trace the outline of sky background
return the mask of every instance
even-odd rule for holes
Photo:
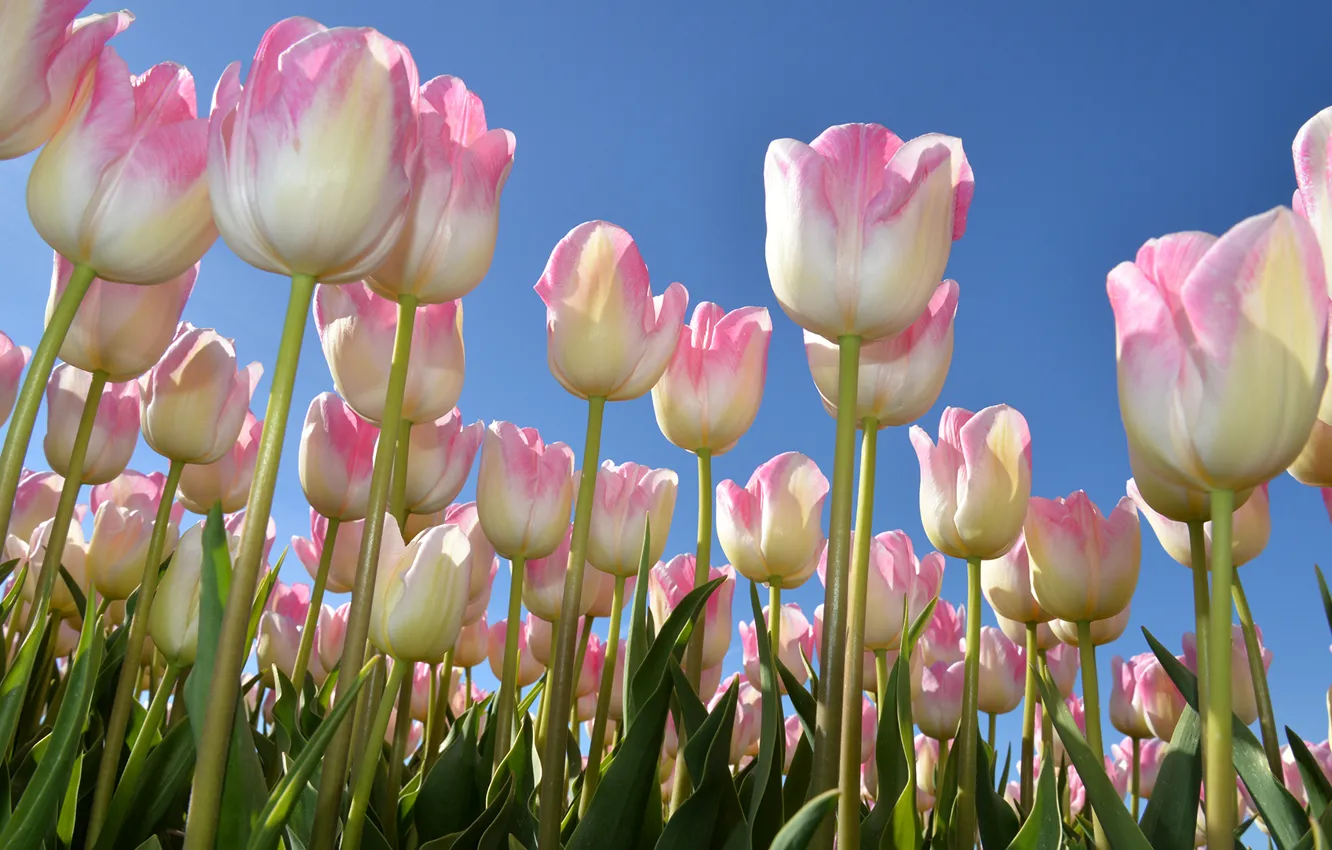
[[[1105,293],[1105,273],[1151,237],[1182,229],[1222,232],[1243,218],[1289,202],[1294,183],[1289,145],[1301,123],[1332,101],[1332,66],[1305,34],[1332,32],[1332,3],[987,3],[965,4],[843,3],[816,12],[808,3],[377,3],[234,0],[223,6],[140,0],[135,25],[112,42],[136,73],[163,59],[186,64],[196,76],[202,109],[226,63],[249,60],[265,28],[285,15],[310,15],[329,25],[370,25],[409,45],[423,78],[458,75],[484,99],[489,124],[517,134],[516,162],[504,193],[497,252],[487,280],[464,300],[468,374],[459,406],[467,419],[509,420],[581,449],[586,405],[560,388],[546,367],[543,303],[532,290],[556,241],[581,221],[600,218],[622,225],[636,237],[658,293],[677,279],[688,287],[692,302],[768,306],[774,322],[767,390],[756,422],[734,451],[715,460],[714,477],[745,481],[756,466],[784,450],[804,451],[831,475],[834,427],[809,378],[799,328],[782,313],[771,292],[764,263],[763,158],[771,139],[811,140],[830,124],[878,121],[904,138],[934,131],[961,137],[977,181],[965,237],[954,246],[948,272],[961,286],[953,365],[939,403],[920,423],[934,436],[942,409],[1008,403],[1027,416],[1033,440],[1033,494],[1054,498],[1082,487],[1106,511],[1122,496],[1129,469],[1116,399],[1113,318]],[[1267,551],[1243,571],[1255,616],[1276,656],[1270,671],[1277,718],[1311,741],[1327,737],[1325,698],[1332,661],[1312,569],[1332,540],[1318,493],[1283,475],[1272,485],[1273,535]],[[206,257],[184,319],[234,337],[242,360],[273,364],[289,283],[243,264],[219,241]],[[0,164],[0,250],[6,262],[0,328],[25,345],[37,344],[52,258],[24,215],[29,158]],[[1102,688],[1108,702],[1110,657],[1145,652],[1144,624],[1175,650],[1193,623],[1189,574],[1165,555],[1144,522],[1142,573],[1128,632],[1100,651]],[[647,398],[608,406],[602,457],[677,469],[681,489],[666,554],[692,551],[697,503],[694,458],[664,440]],[[311,321],[307,330],[274,510],[280,545],[310,529],[295,464],[300,423],[310,398],[333,385]],[[874,530],[906,529],[921,555],[930,551],[918,515],[919,468],[904,428],[880,434]],[[950,561],[943,595],[965,601],[965,565]],[[823,589],[814,579],[788,596],[812,615]],[[141,442],[132,467],[146,471],[166,466]],[[502,617],[508,568],[500,569],[491,620]],[[42,467],[39,421],[28,462]],[[309,580],[292,557],[283,578]],[[734,637],[727,672],[740,667],[739,639]],[[1001,734],[1016,735],[1018,714],[1001,720]],[[749,620],[743,586],[733,613]],[[267,379],[254,398],[257,413],[268,393]]]

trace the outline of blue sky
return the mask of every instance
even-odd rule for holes
[[[696,301],[768,306],[775,318],[767,390],[757,423],[734,451],[715,461],[715,477],[744,480],[759,463],[784,450],[805,451],[831,473],[833,427],[808,376],[799,330],[774,302],[765,271],[762,163],[768,141],[785,136],[808,141],[830,124],[874,120],[907,137],[934,130],[962,137],[977,178],[967,235],[955,246],[948,272],[961,286],[953,365],[939,405],[921,423],[934,435],[943,405],[977,408],[1006,401],[1027,415],[1033,437],[1034,494],[1056,497],[1082,487],[1106,510],[1122,495],[1129,472],[1115,394],[1113,319],[1104,291],[1106,272],[1150,237],[1190,228],[1221,232],[1242,218],[1290,201],[1294,185],[1289,144],[1301,123],[1332,101],[1332,70],[1306,34],[1332,31],[1332,5],[1313,2],[1262,7],[1243,3],[967,4],[844,3],[825,13],[806,3],[375,3],[235,0],[223,6],[144,0],[132,8],[139,20],[113,43],[136,72],[167,58],[192,68],[203,108],[224,65],[249,58],[267,25],[286,15],[308,14],[329,25],[371,25],[410,46],[423,77],[459,75],[484,99],[490,123],[517,134],[517,159],[504,195],[497,255],[487,280],[465,300],[468,373],[460,405],[467,418],[508,419],[581,449],[585,406],[560,388],[545,367],[544,308],[532,288],[554,243],[578,222],[601,217],[624,226],[637,238],[658,292],[679,279]],[[1273,535],[1268,551],[1242,571],[1256,616],[1276,657],[1270,672],[1278,719],[1313,741],[1326,737],[1325,692],[1332,666],[1312,569],[1332,538],[1318,494],[1283,476],[1272,485]],[[206,258],[185,319],[235,338],[242,357],[272,365],[288,283],[238,261],[220,241]],[[50,275],[50,254],[25,219],[24,190],[30,159],[0,163],[0,251],[6,260],[0,327],[23,344],[36,345]],[[1141,624],[1175,647],[1192,620],[1189,575],[1162,552],[1144,523],[1144,558],[1129,632],[1101,653],[1102,693],[1108,693],[1109,657],[1146,651]],[[693,458],[670,445],[657,429],[648,398],[609,407],[602,457],[675,468],[682,484],[667,554],[692,550],[696,504]],[[918,466],[903,428],[881,434],[874,530],[906,529],[921,553],[930,550],[917,517]],[[307,332],[274,513],[281,541],[309,530],[295,465],[298,424],[310,397],[333,386],[311,322]],[[965,566],[953,561],[945,578],[945,597],[965,600]],[[823,593],[816,580],[787,596],[811,611]],[[133,466],[146,470],[164,466],[142,443]],[[41,465],[39,424],[29,461]],[[505,594],[498,588],[490,609],[498,619]],[[287,578],[305,577],[293,558]],[[729,669],[740,667],[737,637]]]

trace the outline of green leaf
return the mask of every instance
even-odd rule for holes
[[[735,846],[729,843],[736,840],[747,846],[748,831],[744,813],[730,771],[730,752],[738,695],[738,679],[733,679],[724,696],[694,737],[685,744],[685,755],[695,790],[665,823],[657,848],[718,847]]]
[[[117,787],[95,849],[110,850],[114,848],[131,848],[155,831],[174,800],[189,787],[196,755],[193,734],[187,723],[180,723],[171,728],[160,743],[149,753],[137,782]],[[144,781],[151,776],[152,782]]]
[[[923,833],[916,802],[914,723],[912,714],[910,677],[911,659],[915,643],[908,628],[908,639],[902,642],[898,660],[895,666],[901,671],[896,678],[897,689],[894,701],[897,713],[897,725],[901,735],[901,750],[908,761],[908,779],[894,805],[892,811],[891,828],[883,833],[879,847],[889,850],[919,850],[923,843]],[[918,623],[934,609],[932,604],[927,606]],[[903,620],[907,619],[908,608],[904,601]]]
[[[27,687],[41,647],[49,630],[39,625],[35,628],[30,629],[22,642],[13,662],[0,682],[0,756],[9,752],[20,720],[27,692]]]
[[[297,689],[286,675],[273,664],[271,671],[274,678],[276,695],[273,709],[274,729],[274,739],[280,751],[294,758],[298,757],[306,744],[306,737],[298,720],[299,703]]]
[[[521,719],[515,743],[498,768],[488,793],[488,801],[493,802],[503,791],[502,777],[511,779],[511,789],[517,804],[508,815],[508,831],[527,846],[536,847],[538,825],[526,803],[532,798],[535,787],[534,743],[531,716],[523,715]]]
[[[668,664],[674,684],[676,697],[675,706],[678,712],[673,710],[673,714],[678,714],[677,729],[681,727],[681,721],[687,737],[692,736],[706,718],[708,711],[694,690],[676,659],[672,657]]]
[[[541,677],[536,681],[517,707],[516,714],[519,718],[530,713],[531,707],[535,702],[544,688],[546,678],[548,674],[543,673]]]
[[[745,813],[750,825],[751,844],[755,850],[767,850],[785,820],[781,781],[784,762],[785,729],[783,724],[781,696],[778,690],[772,650],[766,635],[760,634],[757,641],[760,665],[760,687],[762,696],[760,744],[759,755],[754,767],[753,789],[745,806]],[[752,612],[756,626],[764,622],[762,608],[756,586],[752,578],[749,583]],[[771,616],[780,616],[780,611],[773,611]]]
[[[87,619],[87,602],[85,594],[77,581],[62,564],[59,568],[59,575],[69,592],[72,598],[80,619]]]
[[[977,800],[977,820],[983,850],[1006,850],[1019,831],[1020,825],[1017,813],[991,783],[993,754],[989,747],[977,731],[977,774],[976,778]]]
[[[875,768],[877,773],[878,801],[861,826],[861,847],[865,850],[873,850],[878,847],[885,831],[891,823],[893,806],[889,801],[896,801],[908,783],[909,776],[905,753],[902,748],[902,738],[894,699],[881,708],[876,736],[875,757]],[[896,697],[901,664],[895,662],[888,676],[883,693]]]
[[[78,809],[78,795],[82,774],[84,759],[84,753],[79,753],[69,778],[66,783],[65,794],[60,806],[59,816],[57,824],[57,837],[63,844],[68,845],[72,844]]]
[[[650,645],[648,633],[648,588],[650,583],[648,578],[651,565],[650,554],[650,520],[645,522],[644,539],[641,549],[636,581],[627,627],[627,636],[625,656],[625,682],[632,682]],[[636,717],[638,705],[631,693],[626,690],[624,712],[626,723]]]
[[[160,841],[155,834],[145,841],[136,848],[136,850],[162,850]]]
[[[824,821],[837,808],[838,792],[836,788],[821,794],[808,801],[782,828],[774,838],[770,850],[805,850]]]
[[[1311,815],[1316,819],[1320,818],[1329,801],[1332,801],[1332,785],[1305,742],[1288,726],[1285,729],[1289,744],[1308,796]]]
[[[19,601],[28,572],[28,564],[24,563],[10,589],[0,601],[0,623],[7,623],[10,615]],[[12,569],[12,562],[6,565]]]
[[[1142,818],[1141,827],[1146,838],[1156,850],[1193,850],[1197,815],[1196,806],[1185,805],[1180,802],[1198,799],[1202,783],[1202,764],[1200,752],[1200,738],[1201,726],[1198,712],[1186,706],[1177,724],[1159,771],[1154,790]]]
[[[1059,793],[1056,785],[1051,758],[1044,758],[1042,764],[1032,810],[1010,845],[1008,850],[1059,850],[1062,836],[1062,823],[1059,810]]]
[[[796,812],[803,806],[806,800],[813,762],[813,751],[810,737],[802,731],[794,752],[783,789],[784,805],[785,811]]]
[[[776,659],[776,666],[781,679],[806,735],[813,739],[816,722],[816,701],[812,694],[803,687],[793,674],[780,659]]]
[[[484,791],[479,785],[481,774],[489,778],[489,765],[482,764],[478,745],[480,709],[474,705],[450,729],[439,756],[422,784],[414,811],[414,819],[420,839],[423,843],[465,830],[485,809]]]
[[[272,591],[278,578],[279,572],[288,550],[284,549],[274,567],[262,576],[256,589],[256,595],[252,602],[250,616],[247,628],[247,646],[253,644],[257,633],[260,618],[268,603]],[[224,602],[227,597],[223,596]]]
[[[1326,618],[1330,630],[1332,630],[1332,593],[1329,592],[1328,586],[1320,567],[1315,564],[1315,569]]]
[[[642,705],[657,689],[663,679],[669,680],[667,662],[674,652],[675,644],[689,624],[701,613],[708,598],[725,580],[718,578],[690,591],[674,609],[646,652],[640,665],[626,685],[626,714],[631,725],[637,712],[628,708],[629,703],[635,706]]]

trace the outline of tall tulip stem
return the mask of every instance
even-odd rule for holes
[[[391,671],[366,739],[366,746],[357,773],[342,842],[340,846],[341,850],[358,850],[363,832],[366,812],[389,720],[406,674],[413,665],[407,662],[394,659]]]
[[[212,850],[221,809],[222,790],[234,714],[238,700],[241,670],[249,651],[247,637],[250,612],[263,555],[267,528],[304,332],[316,284],[314,277],[296,274],[293,278],[246,511],[246,520],[235,561],[216,651],[208,705],[204,718],[186,825],[185,850]],[[360,670],[359,662],[342,670]]]
[[[185,464],[181,461],[171,460],[153,525],[136,603],[129,624],[124,659],[120,669],[112,710],[105,735],[103,753],[118,754],[123,746],[131,709],[140,679],[140,660],[150,613],[161,572],[160,567],[174,499]],[[117,758],[101,758],[89,823],[88,847],[94,846],[107,812],[116,783]],[[132,747],[140,747],[137,737]]]
[[[367,503],[367,512],[353,587],[340,671],[361,670],[365,651],[385,514],[387,508],[396,446],[401,423],[401,413],[418,299],[409,295],[400,295],[396,332],[383,413]],[[334,735],[324,756],[316,811],[310,847],[332,846],[342,794],[353,729],[343,723]],[[355,680],[349,676],[337,682],[337,697]]]
[[[546,718],[546,735],[542,751],[542,776],[540,792],[539,848],[558,848],[561,824],[565,807],[565,785],[566,747],[573,686],[573,671],[581,591],[586,563],[587,544],[598,465],[605,398],[592,396],[588,401],[588,419],[569,558],[548,686],[549,706]]]
[[[1136,737],[1131,738],[1132,746],[1132,763],[1130,779],[1131,811],[1132,816],[1135,821],[1139,820],[1141,792],[1141,766],[1140,762],[1141,754],[1141,740]]]
[[[397,437],[390,494],[389,512],[398,523],[405,536],[406,524],[408,513],[406,503],[406,483],[409,460],[411,422],[403,418]]]
[[[713,519],[712,454],[710,449],[700,449],[696,451],[698,474],[698,507],[694,587],[700,586],[708,581],[710,574],[711,544],[713,533]],[[698,618],[693,629],[686,656],[685,673],[690,684],[697,692],[701,681],[706,616]],[[672,792],[669,804],[669,812],[674,813],[688,796],[690,789],[690,779],[684,759],[677,759],[673,768]],[[679,747],[683,748],[687,738],[687,732],[681,727],[677,730]]]
[[[1240,620],[1259,718],[1263,744],[1269,767],[1278,782],[1284,782],[1279,740],[1277,734],[1274,714],[1266,672],[1254,621],[1237,569],[1233,574],[1232,597]]]
[[[75,264],[73,271],[48,320],[39,343],[28,365],[26,374],[16,401],[0,457],[0,535],[7,533],[17,487],[23,470],[23,463],[46,386],[65,338],[81,304],[96,275],[94,269],[82,264]]]
[[[1053,724],[1053,717],[1050,711],[1041,710],[1041,726],[1042,758],[1053,758],[1054,751],[1053,746],[1054,739]],[[1038,656],[1041,676],[1048,679],[1051,675],[1046,650],[1038,649]]]
[[[978,696],[981,606],[981,562],[979,558],[969,558],[968,563],[968,587],[964,671],[965,675],[961,717],[954,752],[958,759],[957,768],[958,796],[954,807],[955,821],[951,828],[965,846],[969,847],[976,828],[976,773],[978,732]]]
[[[161,681],[155,685],[145,719],[137,731],[121,780],[130,786],[135,782],[142,771],[148,755],[150,747],[166,712],[168,701],[182,671],[181,667],[168,663]],[[91,830],[85,847],[92,848],[96,845],[96,836]],[[97,827],[99,831],[105,820],[105,811]],[[115,782],[114,770],[112,771],[111,784]],[[110,759],[114,764],[119,759]]]
[[[387,800],[397,802],[401,788],[401,776],[406,754],[406,747],[412,725],[411,708],[415,663],[395,661],[395,666],[402,664],[411,675],[405,673],[399,679],[394,734],[390,751],[391,755],[388,767]],[[385,837],[390,846],[397,846],[397,818],[386,818],[384,823]],[[385,701],[391,694],[386,690]]]
[[[494,758],[497,769],[512,745],[512,731],[517,701],[518,655],[522,589],[524,576],[525,557],[517,556],[511,560],[511,579],[509,592],[503,661],[496,716],[497,732]]]
[[[1204,521],[1198,520],[1188,522],[1195,621],[1195,643],[1198,669],[1200,673],[1208,669],[1208,640],[1210,612],[1207,553]],[[1207,719],[1208,689],[1207,675],[1198,675],[1198,691],[1199,713],[1204,735]]]
[[[306,618],[303,626],[293,671],[292,681],[299,693],[303,693],[304,680],[308,667],[328,576],[337,535],[341,522],[331,517],[328,521],[313,587],[311,593]]]
[[[1212,516],[1211,598],[1206,675],[1209,686],[1207,694],[1204,762],[1206,797],[1207,847],[1223,847],[1232,843],[1236,812],[1235,777],[1233,765],[1231,663],[1231,606],[1225,602],[1230,598],[1233,572],[1231,551],[1234,492],[1226,490],[1212,490],[1210,499]]]
[[[621,627],[621,619],[626,581],[625,576],[615,576],[613,599],[604,663],[598,689],[598,699],[589,746],[588,760],[580,803],[580,815],[585,813],[599,782],[600,767],[605,741],[605,732],[611,700]]]
[[[768,637],[773,658],[776,659],[781,637],[781,583],[774,576],[769,585]]]
[[[1031,811],[1034,789],[1034,756],[1035,710],[1038,699],[1036,682],[1038,658],[1038,623],[1027,623],[1026,627],[1025,672],[1020,779],[1020,808],[1024,816]]]
[[[1098,765],[1104,761],[1104,749],[1102,737],[1098,679],[1094,644],[1092,639],[1091,622],[1083,620],[1076,623],[1083,689],[1087,741],[1098,761]],[[1101,850],[1109,850],[1110,846],[1102,825],[1102,819],[1093,812],[1094,836],[1095,846]]]
[[[428,675],[428,698],[424,734],[424,747],[420,773],[422,782],[427,777],[434,761],[431,744],[436,734],[436,724],[434,708],[438,695],[438,665],[430,664]]]

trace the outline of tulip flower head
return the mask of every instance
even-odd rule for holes
[[[829,491],[829,483],[813,460],[797,452],[786,452],[775,457],[757,468],[743,488],[728,478],[717,486],[716,530],[723,550],[739,573],[756,581],[783,588],[797,588],[815,572],[825,539],[822,524],[823,505]]]
[[[1064,697],[1064,704],[1080,732],[1085,738],[1086,732],[1086,722],[1084,701],[1081,697],[1068,695]],[[1042,733],[1044,705],[1038,703],[1036,707],[1035,722],[1035,744],[1038,755],[1037,763],[1044,759],[1046,754]],[[1053,746],[1052,750],[1056,765],[1067,760],[1067,753],[1057,730],[1053,737]]]
[[[430,529],[404,546],[395,523],[386,521],[379,563],[379,575],[375,583],[369,637],[379,650],[400,660],[438,663],[455,643],[462,627],[470,580],[469,561],[472,546],[467,534],[457,525],[447,524]]]
[[[1152,653],[1145,653],[1126,660],[1119,656],[1114,656],[1111,663],[1111,686],[1109,712],[1112,725],[1120,732],[1132,738],[1144,739],[1151,737],[1152,733],[1147,721],[1145,707],[1148,696],[1146,689],[1141,687],[1140,670],[1156,658]]]
[[[63,567],[86,595],[89,587],[86,568],[87,543],[81,526],[77,523],[72,523],[69,528],[60,564],[48,564],[46,554],[51,538],[54,520],[47,520],[36,527],[15,569],[21,569],[25,562],[28,567],[27,579],[20,591],[23,601],[30,603],[34,600],[40,577],[45,569]],[[78,622],[80,618],[78,607],[66,582],[58,575],[53,583],[50,604],[51,611]]]
[[[1168,750],[1169,742],[1151,738],[1146,738],[1139,741],[1139,778],[1138,795],[1143,798],[1150,798],[1153,793],[1160,769]],[[1131,775],[1133,762],[1133,735],[1112,746],[1111,750],[1120,773],[1126,777]]]
[[[25,546],[38,525],[54,516],[58,505],[60,493],[63,487],[63,478],[55,472],[40,472],[24,469],[20,477],[11,514],[8,534],[21,540]]]
[[[238,511],[246,504],[253,478],[264,421],[255,418],[252,412],[247,410],[236,441],[218,461],[204,465],[187,465],[182,473],[179,486],[180,499],[189,510],[205,515],[214,504],[220,504],[224,514]]]
[[[720,704],[728,691],[733,687],[737,687],[737,693],[734,726],[731,737],[730,764],[738,766],[746,755],[756,755],[761,729],[761,692],[746,681],[737,673],[730,676],[720,686],[708,706],[709,713]]]
[[[1122,498],[1108,516],[1104,516],[1083,490],[1079,490],[1064,499],[1032,498],[1025,525],[1033,596],[1043,609],[1058,618],[1075,622],[1102,620],[1114,617],[1127,607],[1136,587],[1141,557],[1141,539],[1136,507],[1129,497]]]
[[[454,646],[453,666],[459,668],[469,668],[486,662],[488,653],[489,630],[484,611],[475,622],[464,625]]]
[[[803,684],[807,677],[806,662],[813,663],[815,650],[813,628],[796,603],[786,603],[780,607],[779,642],[776,659],[788,668],[797,680]],[[761,668],[758,642],[769,640],[767,621],[771,615],[770,605],[763,608],[764,623],[749,623],[743,620],[738,623],[745,675],[750,684],[761,689]],[[780,693],[787,693],[780,679],[776,683]]]
[[[1262,552],[1268,542],[1271,530],[1270,507],[1267,482],[1252,490],[1250,497],[1233,511],[1232,518],[1231,558],[1233,566],[1238,567],[1250,561]],[[1192,554],[1188,527],[1186,523],[1173,520],[1156,511],[1141,494],[1135,479],[1129,479],[1127,486],[1127,492],[1154,530],[1162,546],[1171,557],[1185,567],[1192,567]],[[1212,525],[1209,520],[1204,523],[1204,562],[1210,570]]]
[[[730,566],[709,568],[708,580],[725,579],[709,597],[704,608],[702,662],[705,670],[721,664],[730,646],[732,627],[732,604],[735,587],[735,570]],[[673,610],[694,587],[696,561],[693,555],[682,554],[655,565],[649,572],[649,605],[655,628],[661,630]]]
[[[606,459],[598,468],[586,559],[598,570],[611,575],[628,577],[636,574],[642,551],[645,528],[652,528],[648,558],[654,562],[659,560],[665,548],[677,495],[678,475],[670,469],[654,469],[634,463],[617,464]]]
[[[876,660],[875,652],[870,649],[866,649],[863,654],[862,663],[862,684],[863,690],[872,694],[877,694],[877,683]],[[813,618],[813,629],[815,654],[811,656],[811,660],[822,656],[823,639],[823,611],[824,605],[820,604],[814,609]],[[898,652],[894,650],[885,650],[888,668],[897,662]],[[913,657],[913,663],[918,663],[922,657],[918,654]]]
[[[302,488],[313,510],[324,517],[342,521],[363,520],[366,514],[375,449],[379,436],[379,428],[362,418],[338,395],[325,391],[311,401],[302,430],[298,465]]]
[[[919,674],[912,675],[912,712],[918,726],[925,735],[936,740],[952,740],[956,735],[962,712],[962,701],[965,682],[965,663],[961,661],[951,663],[939,661],[923,666]]]
[[[445,509],[459,494],[469,474],[486,430],[482,421],[464,425],[460,411],[455,407],[443,416],[429,422],[414,423],[410,431],[405,496],[405,506],[411,514],[432,514]]]
[[[86,567],[92,583],[105,598],[116,600],[126,599],[140,585],[159,502],[164,494],[165,476],[158,472],[150,476],[128,470],[112,482],[94,488],[91,497],[94,514],[93,533],[88,545]],[[174,550],[179,534],[178,524],[185,506],[174,505],[164,535],[163,557],[169,556]]]
[[[339,523],[326,578],[326,590],[331,593],[350,593],[352,588],[365,524],[364,519]],[[310,512],[311,520],[311,538],[295,537],[291,538],[291,549],[313,579],[317,576],[319,565],[327,539],[329,520],[312,508]]]
[[[1059,692],[1066,698],[1071,697],[1078,678],[1080,663],[1078,648],[1069,644],[1059,643],[1046,651],[1047,666]]]
[[[483,615],[489,602],[491,590],[498,567],[495,551],[481,528],[475,502],[450,505],[444,512],[440,525],[453,525],[458,527],[468,539],[469,545],[465,568],[469,574],[468,602],[464,615],[464,624],[472,624]]]
[[[204,521],[200,521],[182,534],[171,563],[161,578],[154,604],[149,611],[148,632],[157,648],[169,662],[184,666],[193,665],[197,651],[200,594],[202,574]],[[239,535],[227,532],[228,547],[233,557],[239,544]]]
[[[526,687],[538,680],[544,671],[544,667],[528,649],[528,630],[520,627],[517,632],[518,646],[517,687]],[[496,679],[500,679],[502,675],[504,650],[507,626],[507,620],[501,620],[489,627],[487,655],[491,671]]]
[[[265,610],[261,616],[257,638],[258,668],[268,686],[274,686],[272,667],[276,667],[289,678],[293,676],[303,626],[310,602],[310,586],[301,584],[288,585],[278,579],[272,590]],[[327,676],[317,655],[311,654],[309,671],[317,682]]]
[[[554,551],[545,557],[528,559],[524,566],[525,572],[522,593],[523,604],[534,615],[548,622],[555,622],[560,615],[566,576],[569,570],[570,551],[572,539],[572,525],[566,524],[566,531],[563,539]],[[579,592],[578,612],[580,616],[587,614],[595,600],[599,579],[597,572],[584,567],[583,580]]]
[[[1090,622],[1090,641],[1093,646],[1101,646],[1117,640],[1125,631],[1131,614],[1131,606],[1127,606],[1113,617]],[[1078,634],[1077,623],[1068,620],[1054,619],[1048,623],[1054,635],[1065,644],[1075,647],[1080,645]]]
[[[31,349],[26,346],[17,346],[9,336],[0,331],[0,425],[5,422],[13,408],[18,391],[22,372],[31,356]]]
[[[948,665],[964,659],[966,645],[966,606],[954,606],[945,600],[940,599],[936,605],[930,620],[921,636],[919,650],[927,665],[942,661]]]
[[[477,486],[477,509],[482,528],[497,552],[507,558],[539,558],[550,555],[567,535],[573,495],[573,451],[563,442],[545,444],[535,428],[519,428],[507,422],[492,422],[483,436]]]
[[[590,617],[611,617],[614,607],[614,590],[616,581],[615,577],[597,570],[595,580],[588,585],[595,588],[594,600],[588,612]],[[637,578],[629,577],[625,579],[624,601],[627,605],[632,598]]]
[[[319,614],[315,639],[315,646],[322,666],[326,671],[330,671],[339,664],[342,656],[350,611],[350,601],[335,609],[327,605],[323,605]]]
[[[1241,626],[1235,624],[1232,628],[1232,712],[1247,726],[1257,721],[1259,712],[1250,669],[1248,653]],[[1183,635],[1184,664],[1192,671],[1197,672],[1196,636],[1190,632]],[[1264,670],[1270,669],[1274,654],[1262,644],[1262,628],[1255,627]]]
[[[867,585],[864,645],[867,649],[895,650],[898,646],[903,625],[904,605],[908,625],[920,616],[930,601],[937,597],[941,589],[945,560],[940,553],[934,552],[918,560],[915,556],[910,538],[902,530],[879,533],[870,539],[869,567]],[[820,556],[817,570],[820,581],[826,584],[827,549],[826,544]]]
[[[1029,555],[1025,536],[1020,533],[1017,541],[1006,553],[995,559],[982,561],[981,576],[982,590],[987,601],[998,615],[1021,624],[1047,622],[1052,618],[1035,599],[1031,592]]]
[[[125,470],[138,440],[140,421],[137,382],[107,383],[99,401],[85,456],[81,478],[86,484],[99,484],[112,480]],[[43,445],[48,463],[59,475],[67,477],[75,437],[92,382],[92,374],[67,364],[55,366],[47,385],[47,430]]]
[[[980,711],[996,715],[1009,713],[1020,705],[1024,695],[1026,672],[1025,651],[1007,638],[998,628],[982,627],[979,654],[979,678],[978,707]]]

